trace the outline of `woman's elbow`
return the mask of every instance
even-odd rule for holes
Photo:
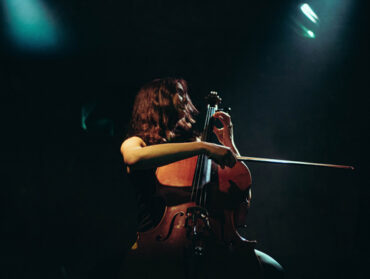
[[[123,152],[123,158],[125,165],[129,166],[130,168],[134,168],[138,163],[140,161],[138,157],[139,156],[137,156],[130,154],[124,154]]]
[[[133,170],[142,169],[145,160],[138,154],[135,151],[133,154],[129,153],[127,154],[123,154],[123,156],[124,162],[127,168],[127,170]]]
[[[124,163],[127,167],[127,169],[135,169],[140,165],[141,165],[143,157],[142,150],[142,146],[140,146],[140,144],[136,142],[131,142],[137,139],[136,138],[132,138],[123,142],[121,146],[120,151],[123,157]]]

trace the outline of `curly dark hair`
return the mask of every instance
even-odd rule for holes
[[[162,79],[156,79],[144,85],[139,91],[135,99],[131,121],[127,137],[136,136],[140,137],[149,145],[168,142],[179,141],[189,141],[194,140],[197,134],[194,130],[193,125],[195,122],[194,118],[198,111],[193,104],[188,94],[188,86],[186,80],[179,78],[164,78]]]

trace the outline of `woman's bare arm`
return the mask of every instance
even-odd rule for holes
[[[139,169],[145,169],[157,167],[197,155],[203,154],[207,154],[210,158],[214,160],[223,167],[226,166],[232,167],[236,162],[235,154],[227,147],[206,142],[169,143],[159,144],[148,146],[145,143],[141,138],[133,136],[127,139],[121,144],[121,150],[124,160],[128,167],[128,171]]]

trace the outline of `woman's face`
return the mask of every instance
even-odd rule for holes
[[[187,120],[185,116],[185,111],[184,111],[186,103],[186,96],[184,90],[184,89],[181,83],[177,83],[177,92],[175,96],[175,102],[178,106],[182,108],[183,109],[179,111],[179,120],[177,124],[179,126],[180,126],[186,130],[190,129],[192,126],[190,122],[188,121]]]
[[[186,101],[186,97],[185,94],[184,89],[181,83],[178,82],[177,84],[176,91],[177,91],[175,96],[174,97],[174,102],[176,106],[182,110],[185,108]],[[182,114],[180,118],[184,116]]]
[[[181,83],[178,82],[177,85],[177,93],[176,95],[178,99],[179,103],[183,103],[185,100],[185,98],[184,93],[185,95],[184,89]]]

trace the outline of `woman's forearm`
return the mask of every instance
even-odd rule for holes
[[[197,155],[201,154],[206,153],[206,143],[202,142],[190,142],[188,143],[174,143],[160,144],[142,147],[132,148],[124,153],[124,159],[125,163],[129,166],[130,170],[139,169],[144,169],[153,168],[168,164],[173,162],[191,157]]]

